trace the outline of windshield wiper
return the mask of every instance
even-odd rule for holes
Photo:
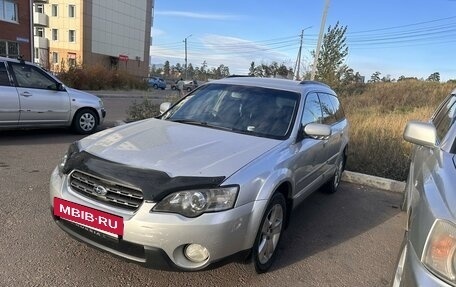
[[[199,120],[185,119],[170,119],[170,121],[181,123],[197,125],[208,126],[207,122],[197,121]]]

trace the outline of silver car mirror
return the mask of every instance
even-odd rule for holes
[[[435,147],[436,142],[437,138],[437,134],[436,129],[432,123],[423,122],[415,121],[409,121],[406,126],[403,135],[404,140],[409,142],[415,144],[428,147]]]
[[[308,123],[304,128],[304,134],[308,136],[315,139],[327,139],[331,134],[331,127],[328,125],[316,123]]]
[[[160,107],[160,114],[163,114],[165,112],[171,107],[171,103],[169,102],[165,102],[161,104]]]

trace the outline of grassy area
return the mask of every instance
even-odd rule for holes
[[[378,83],[366,85],[363,90],[356,93],[343,91],[339,94],[347,117],[350,122],[350,139],[349,156],[347,164],[347,170],[383,177],[399,180],[405,180],[407,176],[409,167],[409,157],[412,145],[404,141],[402,136],[405,125],[410,120],[428,120],[435,109],[446,96],[455,88],[455,84],[446,84],[418,81],[402,81],[397,83]]]
[[[339,96],[350,124],[350,136],[349,155],[347,165],[347,170],[398,180],[405,180],[407,176],[409,167],[409,157],[412,145],[404,141],[402,136],[406,123],[410,120],[428,120],[435,109],[456,86],[455,84],[446,84],[411,80],[391,83],[357,84],[353,86],[348,86],[339,91]],[[158,115],[159,107],[146,99],[144,102],[136,103],[128,109],[130,120],[136,120]],[[177,102],[177,96],[170,96],[163,101]]]

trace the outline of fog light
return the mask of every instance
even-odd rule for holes
[[[184,254],[186,258],[193,262],[198,263],[205,261],[209,256],[209,251],[204,247],[198,244],[190,244],[186,246],[184,250]]]

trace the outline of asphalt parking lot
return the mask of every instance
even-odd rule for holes
[[[2,199],[0,210],[0,243],[0,286],[223,286],[389,286],[403,234],[405,215],[399,208],[401,195],[342,182],[340,191],[332,195],[317,192],[311,196],[293,214],[293,218],[280,246],[278,259],[269,273],[257,275],[252,266],[241,262],[229,263],[216,269],[192,273],[162,271],[146,269],[93,249],[70,238],[54,224],[51,217],[48,183],[51,172],[71,142],[82,138],[64,129],[50,130],[0,131],[0,192]],[[108,112],[108,119],[104,128],[108,127],[116,120],[124,119],[126,107],[131,103],[131,98],[115,97],[105,97],[104,101]]]

